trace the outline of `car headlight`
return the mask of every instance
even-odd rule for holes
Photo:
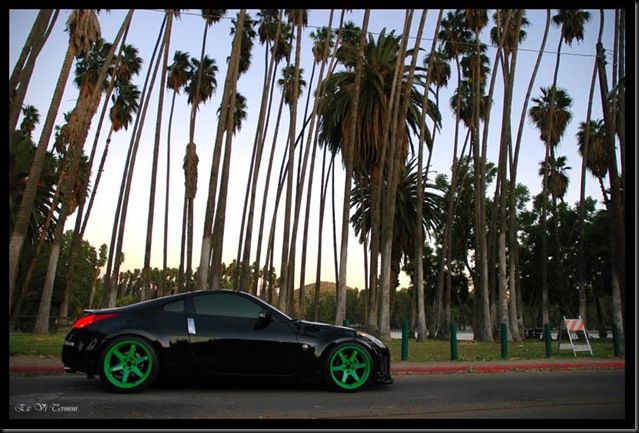
[[[361,331],[357,331],[357,335],[361,337],[365,338],[369,340],[379,347],[382,348],[386,347],[382,341],[376,337],[368,333]]]

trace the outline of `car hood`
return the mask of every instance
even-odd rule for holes
[[[302,328],[306,332],[316,333],[319,332],[335,332],[336,334],[351,335],[356,333],[355,329],[343,326],[327,324],[327,323],[309,321],[298,319],[300,320],[295,320]]]

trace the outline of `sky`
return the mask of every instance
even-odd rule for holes
[[[168,121],[172,92],[166,91],[164,97],[158,176],[153,224],[151,267],[162,267],[166,172],[169,158],[169,267],[179,267],[184,177],[182,165],[189,134],[190,105],[184,92],[177,96],[170,141],[170,159],[167,155]],[[566,89],[572,100],[572,119],[558,147],[558,155],[566,156],[570,179],[565,201],[572,206],[579,201],[581,168],[576,136],[580,123],[585,121],[595,58],[595,46],[600,24],[600,10],[590,10],[590,20],[585,27],[584,40],[562,45],[557,87]],[[264,50],[257,40],[253,49],[251,70],[237,81],[238,91],[247,98],[248,116],[233,142],[222,262],[228,264],[236,258],[249,169],[262,91],[264,68]],[[198,110],[195,138],[199,160],[197,194],[194,201],[194,246],[193,269],[198,268],[202,234],[217,124],[217,110],[221,102],[226,74],[226,59],[230,55],[232,19],[236,18],[238,10],[228,10],[226,16],[207,30],[206,54],[215,59],[217,67],[217,92]],[[159,83],[156,82],[149,106],[134,172],[123,247],[125,259],[120,271],[143,268],[147,228],[149,221],[149,196]],[[132,126],[113,135],[105,167],[84,238],[96,248],[110,242],[126,153],[131,142]],[[71,10],[62,10],[51,35],[39,57],[24,102],[39,109],[41,120],[33,135],[34,142],[38,142],[68,44],[68,33],[64,30]],[[518,129],[526,91],[540,48],[546,21],[546,10],[527,9],[529,24],[518,54],[512,111],[513,141]],[[141,72],[134,81],[141,90],[163,18],[162,10],[135,10],[127,40],[144,60]],[[442,115],[442,131],[436,136],[430,173],[450,175],[455,117],[448,103],[456,85],[455,66],[448,87],[440,90],[440,111]],[[526,115],[517,181],[528,186],[532,197],[541,191],[541,178],[537,173],[545,151],[538,132]],[[174,51],[179,50],[199,59],[204,28],[201,10],[183,10],[180,19],[174,22],[170,48],[170,64]],[[12,9],[9,13],[9,75],[12,71],[37,14],[38,10]],[[312,65],[310,33],[323,26],[338,28],[341,10],[336,10],[330,25],[330,9],[310,10],[301,53],[304,78],[309,85]],[[544,52],[531,97],[541,96],[540,87],[551,87],[561,29],[551,24]],[[406,10],[401,9],[373,10],[370,14],[368,31],[376,37],[384,29],[400,34],[404,26]],[[501,124],[502,83],[499,71],[495,85],[494,102],[488,133],[487,159],[496,164]],[[331,208],[327,206],[324,223],[321,281],[336,281]],[[364,288],[364,250],[350,231],[347,282],[348,287]],[[312,208],[305,283],[315,282],[318,245],[319,208]],[[98,15],[103,39],[112,42],[124,19],[127,10],[103,11]],[[607,50],[608,74],[610,84],[614,28],[614,10],[604,10],[603,46]],[[439,10],[428,10],[423,33],[419,65],[423,65],[424,52],[430,51]],[[78,92],[70,75],[55,125],[63,124],[63,114],[74,108]],[[337,232],[337,245],[341,238],[341,207],[344,179],[341,161],[335,177]],[[588,173],[586,195],[598,200],[598,208],[603,207],[601,193],[596,179]],[[267,168],[267,153],[260,171],[256,217],[257,222],[265,193],[263,183]],[[479,36],[488,46],[487,54],[494,65],[496,49],[490,45],[489,34],[494,10],[488,10],[490,23]],[[281,209],[277,218],[275,265],[278,276],[283,217]],[[284,144],[284,132],[280,132],[275,151],[274,177],[278,175]],[[318,151],[313,186],[314,201],[318,202],[322,159]],[[422,10],[415,10],[411,26],[409,46],[414,46]],[[266,231],[270,228],[275,188],[272,183],[268,190]],[[102,155],[110,123],[106,120],[98,137],[98,156]],[[346,12],[345,19],[362,28],[363,10]],[[597,83],[591,118],[603,118]],[[97,132],[97,115],[92,123],[85,147],[88,155]],[[298,119],[302,117],[308,89],[301,94]],[[300,243],[297,249],[296,288],[299,284]],[[271,126],[265,143],[269,153],[273,139]],[[67,218],[66,229],[73,229],[76,213]],[[251,260],[255,259],[255,244],[258,228],[255,224]],[[399,286],[408,287],[409,279],[402,274]],[[495,185],[488,185],[486,194],[492,198]],[[257,10],[247,10],[253,19],[257,18]],[[289,122],[285,120],[280,130],[287,131]],[[92,185],[97,167],[97,161],[93,168]],[[318,67],[312,85],[317,82]],[[274,107],[272,125],[277,114]]]

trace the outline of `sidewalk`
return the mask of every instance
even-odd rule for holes
[[[437,361],[420,363],[405,361],[396,361],[391,364],[391,371],[392,375],[413,374],[478,373],[531,370],[556,370],[579,369],[625,369],[625,359],[607,359],[595,358],[585,355],[579,355],[573,358],[513,359],[471,362],[467,361]],[[29,374],[33,375],[54,374],[64,374],[64,369],[60,359],[55,357],[18,355],[9,357],[9,372],[16,374]]]

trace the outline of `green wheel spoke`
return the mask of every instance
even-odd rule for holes
[[[129,374],[129,370],[127,369],[126,368],[123,372],[122,380],[120,382],[123,384],[127,384],[128,382]]]
[[[112,372],[119,371],[124,369],[125,365],[124,363],[119,363],[121,364],[117,364],[111,367],[110,370]]]
[[[144,377],[150,371],[148,368],[143,371],[140,369],[140,365],[144,363],[140,362],[139,360],[136,364],[135,362],[130,369],[132,371],[140,377]]]
[[[126,355],[118,351],[114,351],[114,353],[113,353],[120,361],[125,362],[125,361],[127,357]]]

